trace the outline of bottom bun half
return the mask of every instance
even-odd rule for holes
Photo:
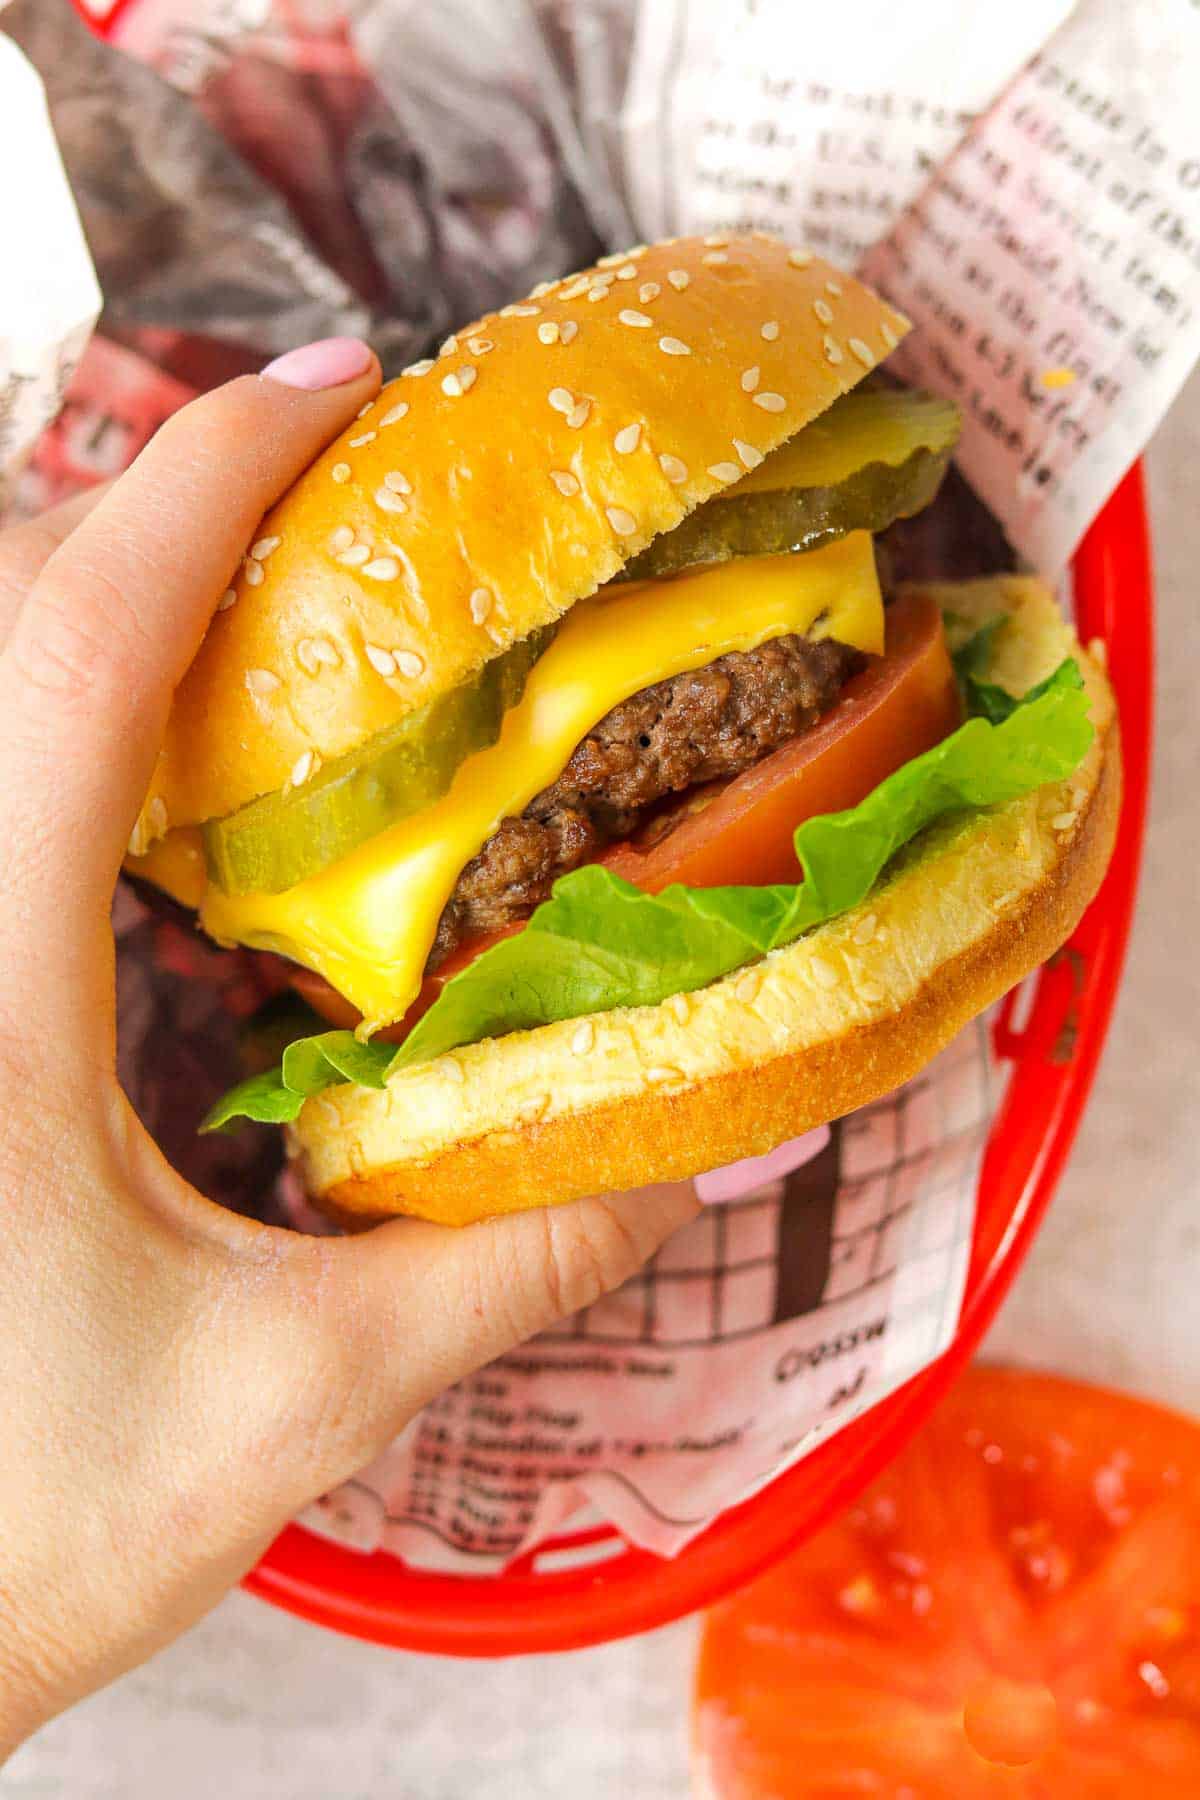
[[[754,1155],[882,1096],[921,1070],[963,1026],[1063,944],[1100,884],[1113,847],[1122,790],[1119,739],[1111,691],[1098,660],[1081,650],[1044,584],[1021,576],[926,588],[961,620],[981,623],[1003,611],[1012,616],[989,674],[1014,692],[1023,692],[1072,654],[1079,660],[1090,695],[1096,740],[1075,774],[1007,805],[949,820],[926,831],[894,864],[862,905],[718,983],[651,1007],[597,1014],[470,1046],[394,1076],[383,1090],[339,1086],[307,1102],[293,1131],[292,1144],[315,1200],[348,1226],[403,1212],[450,1224],[688,1176]]]

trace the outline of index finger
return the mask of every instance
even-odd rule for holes
[[[39,952],[75,992],[95,986],[94,957],[70,922],[105,916],[129,834],[149,782],[174,689],[196,652],[211,615],[262,515],[377,389],[381,373],[371,351],[356,340],[331,340],[281,360],[262,375],[243,377],[190,404],[167,421],[129,470],[46,563],[16,619],[0,661],[0,816],[7,844],[6,881],[16,903],[8,909],[7,936],[21,919],[34,922]],[[327,379],[320,388],[304,377],[315,369]]]

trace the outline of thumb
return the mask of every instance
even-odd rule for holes
[[[335,1380],[350,1398],[335,1458],[346,1465],[325,1474],[328,1481],[344,1477],[379,1451],[423,1405],[464,1376],[601,1297],[634,1275],[669,1236],[700,1210],[690,1182],[674,1182],[520,1213],[457,1229],[401,1219],[353,1239],[311,1241],[328,1256],[324,1298],[334,1302]]]

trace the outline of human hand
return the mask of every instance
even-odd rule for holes
[[[354,340],[332,340],[221,388],[175,415],[116,486],[0,537],[0,825],[6,865],[0,929],[0,1187],[6,1222],[0,1249],[0,1759],[47,1718],[152,1653],[210,1608],[297,1509],[372,1457],[427,1400],[460,1377],[627,1278],[696,1205],[684,1184],[492,1221],[457,1232],[404,1220],[352,1239],[308,1238],[256,1224],[209,1203],[171,1170],[135,1118],[116,1080],[111,895],[177,684],[262,513],[380,386],[375,358]]]

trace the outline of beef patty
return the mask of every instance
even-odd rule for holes
[[[518,815],[505,820],[463,871],[443,912],[427,968],[434,969],[466,935],[495,930],[527,916],[548,894],[557,877],[595,857],[607,843],[630,836],[657,803],[694,785],[733,776],[812,725],[833,704],[846,680],[864,663],[860,652],[837,642],[790,635],[771,640],[754,651],[729,653],[709,664],[649,686],[612,709],[577,746],[561,775]]]

